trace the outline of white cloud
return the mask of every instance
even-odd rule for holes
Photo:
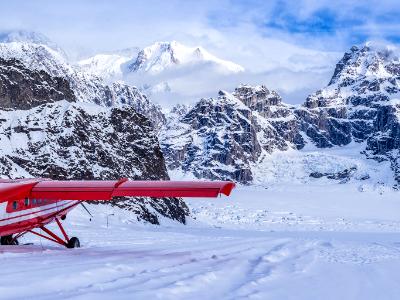
[[[156,41],[164,41],[177,40],[189,46],[202,46],[218,57],[236,62],[250,71],[240,75],[211,79],[201,70],[195,73],[198,80],[190,84],[181,77],[170,78],[171,85],[178,89],[183,99],[209,95],[220,89],[232,90],[238,82],[264,84],[283,93],[287,102],[298,103],[304,101],[305,95],[324,85],[328,81],[335,64],[345,50],[350,47],[349,36],[357,33],[376,38],[382,36],[382,32],[398,32],[398,23],[377,23],[375,16],[393,11],[399,6],[395,1],[382,1],[373,0],[361,3],[354,1],[305,0],[301,1],[231,1],[227,0],[191,1],[181,1],[177,0],[161,1],[152,0],[142,1],[114,0],[115,1],[89,0],[84,1],[72,0],[63,2],[47,0],[26,1],[18,0],[0,0],[0,28],[5,29],[23,28],[43,32],[67,51],[73,59],[109,50],[134,46],[145,47]],[[295,16],[298,22],[307,21],[320,9],[326,9],[333,13],[338,22],[355,18],[361,21],[353,26],[358,32],[351,32],[352,28],[342,28],[330,34],[316,36],[264,25],[278,16],[282,24],[288,21],[284,15]]]

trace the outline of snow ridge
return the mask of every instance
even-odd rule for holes
[[[169,168],[191,173],[198,177],[239,180],[244,183],[256,182],[265,184],[272,181],[264,169],[278,168],[290,170],[285,161],[290,160],[294,163],[293,170],[298,169],[301,174],[294,172],[292,178],[305,183],[313,178],[325,178],[346,182],[352,178],[363,181],[374,177],[376,182],[381,180],[374,175],[374,168],[363,167],[365,158],[372,158],[381,162],[389,162],[396,189],[400,179],[400,125],[399,121],[400,105],[398,100],[400,69],[398,51],[392,47],[378,47],[370,42],[361,47],[352,47],[338,63],[329,85],[309,96],[301,107],[291,107],[282,103],[282,99],[277,93],[260,86],[241,85],[233,93],[221,92],[218,97],[207,100],[202,99],[187,113],[180,118],[180,125],[176,123],[176,116],[165,128],[165,133],[161,140]],[[333,161],[326,148],[349,147],[355,143],[361,145],[356,152],[361,162],[355,165],[346,163],[335,170],[321,172],[307,168],[307,164],[313,160],[312,156],[300,152],[293,161],[288,153],[281,156],[281,165],[272,163],[271,154],[294,149],[309,149],[320,152],[321,161]],[[382,180],[388,184],[392,182],[383,171]],[[345,154],[342,160],[350,162],[352,158]],[[273,176],[278,182],[284,173]],[[241,119],[236,117],[241,115],[246,117]],[[304,166],[298,168],[297,164]]]
[[[236,73],[244,71],[244,68],[232,62],[220,59],[214,56],[201,47],[194,47],[194,48],[185,46],[175,41],[171,42],[158,42],[146,48],[139,52],[138,56],[135,60],[128,64],[127,69],[131,72],[148,72],[154,74],[159,73],[167,69],[177,66],[210,63],[216,65],[221,72]]]
[[[143,94],[135,87],[127,84],[121,81],[117,81],[109,83],[103,76],[99,76],[92,72],[88,72],[82,68],[70,64],[67,58],[63,54],[45,44],[41,44],[42,40],[36,40],[3,42],[0,43],[0,57],[6,59],[16,59],[22,62],[28,68],[33,70],[44,71],[54,76],[63,78],[69,82],[77,101],[96,104],[110,107],[128,104],[136,108],[139,112],[144,114],[154,121],[155,128],[159,128],[164,119],[160,106],[155,105]]]
[[[184,172],[189,172],[200,178],[227,179],[248,183],[253,182],[253,167],[264,153],[271,153],[278,150],[298,149],[302,147],[304,142],[296,129],[296,120],[293,113],[286,104],[281,103],[281,99],[277,93],[269,90],[264,85],[254,88],[244,85],[237,88],[234,93],[220,91],[218,97],[200,100],[197,104],[186,113],[178,108],[169,116],[168,121],[162,129],[160,138],[162,147],[166,157],[168,167],[173,170],[180,169]]]

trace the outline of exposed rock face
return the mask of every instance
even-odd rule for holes
[[[393,50],[389,48],[382,48],[368,44],[361,48],[352,47],[337,64],[334,74],[328,86],[309,96],[304,105],[305,109],[301,109],[297,112],[302,121],[302,128],[318,147],[330,147],[334,145],[345,145],[353,141],[360,142],[366,140],[374,133],[380,130],[375,125],[379,110],[381,115],[385,110],[382,106],[386,106],[391,98],[395,97],[399,90],[400,63]]]
[[[176,123],[172,120],[168,127],[169,132],[164,135],[165,139],[162,139],[162,146],[168,161],[168,166],[172,168],[180,166],[185,171],[191,172],[200,178],[223,179],[232,179],[242,182],[248,182],[252,180],[250,162],[254,162],[261,153],[261,147],[257,140],[255,126],[256,121],[252,116],[251,111],[236,99],[222,93],[217,99],[203,99],[191,110]]]
[[[374,132],[368,137],[366,151],[367,156],[378,160],[383,160],[387,159],[391,162],[391,166],[394,173],[395,178],[400,186],[400,100],[391,100],[386,105],[382,105],[377,108],[377,114],[374,121]]]
[[[58,51],[59,48],[50,47],[46,44],[41,44],[35,40],[31,41],[21,41],[7,40],[7,42],[0,42],[0,58],[9,59],[16,59],[23,63],[28,70],[44,71],[53,77],[58,77],[62,78],[69,83],[70,88],[74,94],[73,98],[80,102],[87,102],[109,107],[127,104],[132,106],[151,120],[157,130],[165,120],[160,107],[152,103],[135,87],[126,84],[122,82],[108,83],[101,77],[90,73],[84,72],[78,67],[72,66],[68,61],[63,52]]]
[[[351,167],[353,168],[345,169],[336,173],[324,173],[316,172],[310,173],[309,177],[318,178],[326,177],[329,179],[339,180],[341,184],[342,183],[345,183],[349,181],[352,175],[357,169],[356,167]],[[369,178],[370,177],[366,176],[362,178],[361,179],[361,180],[365,180]]]
[[[234,90],[233,95],[241,101],[254,113],[255,113],[264,118],[260,118],[260,124],[266,119],[268,123],[273,127],[268,130],[264,129],[263,132],[271,132],[265,136],[274,139],[274,141],[268,139],[260,142],[265,150],[270,153],[274,150],[286,150],[290,147],[298,149],[303,148],[305,143],[300,133],[299,134],[298,123],[295,115],[293,112],[294,108],[282,103],[282,99],[278,93],[269,89],[264,86],[258,86],[254,87],[246,85],[242,85]]]
[[[170,115],[169,120],[161,135],[161,144],[167,160],[168,167],[172,169],[180,168],[185,172],[191,172],[198,178],[227,179],[248,183],[252,181],[252,164],[256,163],[264,152],[270,153],[275,150],[286,150],[290,148],[301,148],[304,144],[302,138],[297,129],[296,118],[292,111],[285,105],[281,103],[281,99],[275,92],[271,92],[265,87],[240,86],[233,94],[220,91],[218,98],[203,99],[185,114],[179,114],[181,110],[177,109]]]
[[[3,137],[3,153],[8,153],[7,157],[31,175],[62,179],[66,178],[89,179],[116,179],[122,177],[128,177],[134,179],[168,179],[163,157],[158,141],[147,118],[138,113],[131,107],[126,106],[121,108],[104,109],[77,103],[73,104],[64,101],[51,104],[43,105],[27,111],[0,111],[1,129],[0,133]],[[14,138],[18,135],[18,143],[14,143]],[[10,153],[6,149],[12,149]]]
[[[53,77],[44,71],[31,70],[25,67],[20,61],[13,59],[5,60],[0,57],[0,108],[21,109],[27,109],[46,103],[54,102],[62,100],[75,101],[75,95],[71,89],[68,81],[60,77]]]
[[[156,130],[158,132],[160,128],[166,121],[166,117],[162,112],[160,106],[154,104],[143,94],[136,88],[123,83],[124,82],[114,82],[112,85],[112,94],[114,98],[114,102],[124,105],[128,105],[135,108],[136,111],[142,114],[148,118],[151,122]]]
[[[73,104],[64,101],[43,105],[27,110],[0,111],[0,140],[1,144],[0,157],[0,171],[2,175],[10,178],[23,177],[43,177],[57,179],[117,179],[121,177],[127,177],[133,179],[147,179],[151,180],[160,179],[169,180],[164,160],[156,135],[149,120],[129,106],[109,109],[96,106],[77,103]],[[137,213],[146,220],[155,223],[159,222],[154,211],[182,222],[189,213],[185,203],[178,199],[171,198],[154,202],[146,199],[120,203],[116,202],[118,206],[122,206]]]
[[[367,141],[366,153],[369,157],[381,160],[386,159],[390,160],[398,182],[400,173],[398,161],[398,153],[400,142],[399,122],[400,118],[400,101],[398,100],[400,89],[400,63],[397,49],[379,46],[368,43],[361,48],[352,47],[337,64],[334,74],[328,86],[309,96],[306,101],[303,108],[297,111],[302,129],[318,147],[330,147],[334,145],[346,145],[352,141],[359,142]]]
[[[240,86],[231,94],[223,93],[216,99],[202,100],[188,112],[180,117],[175,114],[172,118],[180,122],[169,121],[162,139],[162,146],[165,152],[169,168],[180,168],[199,177],[216,178],[228,178],[243,182],[251,182],[253,170],[252,164],[257,164],[264,153],[271,153],[277,150],[300,149],[306,144],[304,137],[319,148],[328,148],[334,146],[344,146],[354,142],[366,142],[365,156],[379,160],[390,160],[396,179],[400,183],[400,160],[399,156],[400,142],[400,102],[397,98],[400,92],[400,63],[397,49],[386,47],[378,47],[369,43],[362,47],[353,47],[339,62],[328,86],[314,93],[307,98],[303,106],[295,109],[284,104],[278,94],[263,87]],[[321,177],[336,179],[335,175],[321,173]],[[236,141],[236,144],[228,144],[229,140]]]
[[[257,112],[264,117],[283,117],[287,116],[287,107],[282,105],[282,99],[279,94],[274,91],[271,91],[264,86],[254,87],[246,85],[243,85],[235,89],[233,95],[243,102],[244,104],[252,110]]]
[[[39,58],[26,56],[23,62],[12,58],[4,59],[0,58],[0,104],[4,110],[0,110],[0,176],[11,178],[32,177],[43,177],[55,179],[117,179],[123,177],[146,180],[169,179],[163,155],[157,138],[154,124],[142,114],[152,115],[162,121],[162,117],[151,111],[152,104],[136,88],[127,86],[122,83],[116,83],[110,86],[100,85],[95,89],[104,88],[110,92],[109,99],[120,103],[111,107],[104,103],[100,105],[82,103],[70,77],[63,72],[70,67],[66,64],[51,74],[42,68],[25,63]],[[159,214],[184,223],[190,211],[181,199],[169,198],[156,200],[148,198],[119,201],[116,199],[113,204],[132,211],[141,219],[157,224]],[[50,62],[49,57],[44,57],[39,63]],[[39,48],[50,53],[52,49],[41,46]],[[63,75],[59,77],[54,75],[59,72]],[[4,48],[4,44],[0,44],[0,50]],[[28,50],[35,46],[29,45]],[[85,84],[84,80],[78,84]]]

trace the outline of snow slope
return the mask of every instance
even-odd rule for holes
[[[397,275],[400,266],[399,219],[400,202],[395,192],[372,190],[358,193],[357,186],[351,184],[343,185],[335,184],[328,188],[315,185],[290,185],[268,189],[256,187],[239,187],[230,198],[212,199],[191,199],[187,201],[196,219],[185,226],[164,220],[161,226],[151,226],[131,221],[129,213],[107,206],[89,206],[95,217],[91,223],[83,210],[76,209],[66,221],[68,231],[81,238],[83,248],[71,250],[64,249],[32,236],[25,236],[21,241],[35,244],[17,247],[5,246],[0,248],[0,262],[13,268],[5,268],[0,274],[0,293],[3,299],[111,299],[257,299],[397,299],[400,286]],[[107,215],[110,223],[107,228]]]
[[[235,63],[218,58],[211,54],[202,47],[188,47],[175,41],[170,42],[158,42],[145,48],[139,52],[137,58],[128,63],[127,70],[133,72],[140,72],[156,74],[177,66],[188,65],[199,65],[207,63],[214,65],[218,71],[226,73],[236,73],[245,71],[243,67]]]
[[[338,146],[321,150],[321,149],[309,144],[304,148],[300,150],[279,151],[269,154],[264,153],[258,162],[253,164],[254,176],[254,184],[267,187],[289,185],[316,184],[322,186],[330,185],[339,183],[344,184],[349,182],[357,186],[359,190],[370,189],[377,189],[386,188],[390,189],[396,184],[390,162],[386,161],[379,162],[375,160],[365,158],[362,154],[363,149],[365,149],[365,143],[352,143],[343,147]]]
[[[79,61],[78,64],[82,69],[87,72],[106,79],[121,79],[123,74],[121,67],[122,65],[130,60],[130,57],[117,54],[99,54],[92,57]]]
[[[106,54],[100,54],[78,62],[79,67],[85,72],[109,81],[122,80],[132,85],[140,87],[143,92],[155,102],[170,108],[172,104],[187,103],[188,99],[194,99],[216,91],[215,83],[230,80],[232,76],[239,76],[246,71],[243,67],[233,62],[216,57],[201,47],[190,47],[174,41],[169,42],[157,42],[144,48],[136,53],[131,51],[122,51]]]

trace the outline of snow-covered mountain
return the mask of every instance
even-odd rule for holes
[[[158,42],[140,51],[136,59],[127,64],[127,70],[131,72],[141,72],[153,74],[157,74],[175,67],[179,67],[208,64],[213,65],[220,73],[235,73],[244,71],[244,68],[239,65],[232,62],[220,59],[211,54],[201,47],[188,47],[175,41],[170,42]]]
[[[248,86],[240,86],[232,93],[220,91],[217,98],[202,99],[186,113],[176,110],[170,115],[161,136],[161,142],[170,170],[179,169],[185,172],[193,173],[196,177],[216,179],[228,179],[248,183],[253,180],[253,165],[257,163],[263,154],[279,150],[297,149],[304,146],[304,141],[297,129],[297,122],[294,112],[286,105],[282,103],[282,99],[276,92],[268,90],[265,86],[252,87]]]
[[[0,57],[6,59],[15,59],[21,62],[28,68],[32,70],[43,71],[47,72],[51,76],[63,78],[68,81],[77,101],[81,102],[94,103],[105,106],[111,106],[128,104],[134,107],[141,113],[147,116],[153,121],[156,128],[159,128],[164,117],[159,106],[155,105],[142,93],[135,87],[127,84],[121,81],[109,82],[101,76],[88,72],[70,63],[65,55],[54,48],[47,45],[49,42],[42,44],[42,40],[35,38],[31,40],[27,38],[37,36],[33,34],[25,34],[26,38],[21,40],[10,39],[0,43]]]
[[[123,79],[123,73],[122,66],[126,63],[131,60],[131,57],[117,54],[99,54],[92,57],[79,61],[78,64],[81,68],[84,71],[106,79]]]
[[[301,176],[316,178],[326,177],[334,179],[352,177],[364,180],[371,177],[363,161],[368,158],[389,162],[395,178],[399,183],[400,177],[400,125],[400,100],[397,99],[399,90],[400,64],[397,49],[368,43],[364,46],[351,48],[338,63],[328,86],[310,95],[301,107],[291,107],[282,103],[278,94],[263,87],[241,86],[232,93],[221,92],[217,98],[200,100],[190,111],[179,117],[172,114],[162,136],[162,144],[169,167],[201,177],[238,180],[244,182],[254,182],[255,176],[262,184],[262,176],[266,176],[265,170],[272,166],[276,169],[285,168],[301,169]],[[352,157],[342,158],[328,154],[327,148],[347,145],[356,151],[346,153]],[[315,149],[311,156],[304,150],[300,151],[296,159],[288,152],[280,156],[270,154],[291,149]],[[316,159],[321,163],[329,161],[329,170],[321,171],[311,167]],[[354,163],[353,155],[358,156],[360,162]],[[272,164],[271,157],[280,160]],[[289,158],[294,165],[286,164]],[[285,176],[284,172],[276,176]],[[388,164],[382,164],[383,169]]]
[[[204,95],[205,91],[205,87],[209,87],[209,81],[215,79],[215,81],[224,79],[226,81],[229,76],[241,74],[244,70],[243,67],[233,62],[221,59],[211,54],[202,47],[189,47],[174,41],[170,42],[157,42],[139,51],[137,55],[129,57],[125,52],[119,52],[97,55],[78,62],[81,69],[93,75],[109,80],[123,80],[139,87],[143,93],[151,97],[154,101],[165,104],[172,102],[176,104],[183,98],[189,98],[193,96],[192,94]]]
[[[295,165],[292,169],[301,169],[301,175],[292,175],[302,180],[320,178],[371,178],[365,157],[388,162],[395,173],[395,177],[399,182],[399,102],[398,98],[400,73],[398,49],[369,43],[363,46],[351,48],[338,63],[331,80],[326,87],[311,94],[302,106],[294,107],[283,103],[280,95],[264,86],[241,85],[232,92],[221,91],[217,97],[202,99],[192,107],[180,106],[173,109],[167,120],[161,110],[136,88],[122,81],[112,81],[116,74],[135,74],[144,78],[163,74],[173,79],[176,69],[191,67],[198,71],[203,64],[222,67],[233,72],[242,70],[211,55],[201,48],[189,48],[175,42],[167,43],[157,43],[139,52],[136,58],[131,58],[125,53],[98,55],[77,66],[70,64],[67,58],[54,47],[41,43],[39,37],[29,41],[29,34],[22,39],[14,38],[0,44],[0,52],[3,74],[3,107],[23,109],[61,100],[95,103],[107,107],[128,105],[151,120],[156,130],[160,131],[161,143],[169,169],[194,175],[199,178],[230,179],[246,183],[263,182],[262,177],[277,176],[283,178],[285,174],[273,171],[287,168],[288,161]],[[351,146],[360,160],[356,162],[351,158],[338,158],[327,153],[327,148]],[[157,93],[157,89],[173,91],[168,80],[146,87],[153,93]],[[26,93],[15,88],[12,78],[17,78],[21,87],[27,86],[20,76],[29,78]],[[29,80],[36,80],[37,90],[29,90]],[[319,168],[317,160],[325,161],[328,167]],[[20,73],[11,71],[15,66],[20,69]],[[307,153],[312,148],[316,153]],[[296,157],[288,153],[299,153]]]
[[[116,179],[122,177],[137,179],[169,179],[163,155],[159,145],[156,122],[162,123],[164,116],[159,108],[153,105],[138,89],[120,82],[115,82],[108,85],[101,79],[76,70],[63,56],[48,46],[25,41],[21,42],[0,42],[0,173],[2,177],[10,178],[31,177],[46,177],[56,179]],[[156,201],[145,199],[139,201],[121,202],[115,201],[114,204],[135,212],[138,218],[157,224],[159,215],[184,223],[189,211],[181,199],[170,198]],[[96,98],[99,94],[105,98]]]
[[[137,54],[133,51],[117,51],[113,53],[99,54],[80,61],[78,63],[82,70],[100,77],[111,79],[121,79],[134,72],[151,75],[156,75],[166,71],[172,71],[177,68],[181,70],[184,68],[198,68],[204,66],[211,66],[215,72],[219,72],[223,74],[229,74],[243,72],[244,68],[236,63],[218,58],[201,47],[188,47],[175,41],[170,42],[157,42],[137,52]]]
[[[320,147],[330,147],[334,145],[346,145],[353,141],[366,143],[365,154],[369,157],[381,160],[389,160],[395,173],[396,179],[400,181],[399,153],[400,143],[400,102],[399,98],[400,84],[400,70],[399,49],[392,46],[384,46],[373,43],[367,43],[361,47],[352,47],[350,51],[346,53],[337,65],[333,76],[328,86],[316,92],[308,97],[302,109],[298,111],[304,132],[311,138],[314,143]]]

